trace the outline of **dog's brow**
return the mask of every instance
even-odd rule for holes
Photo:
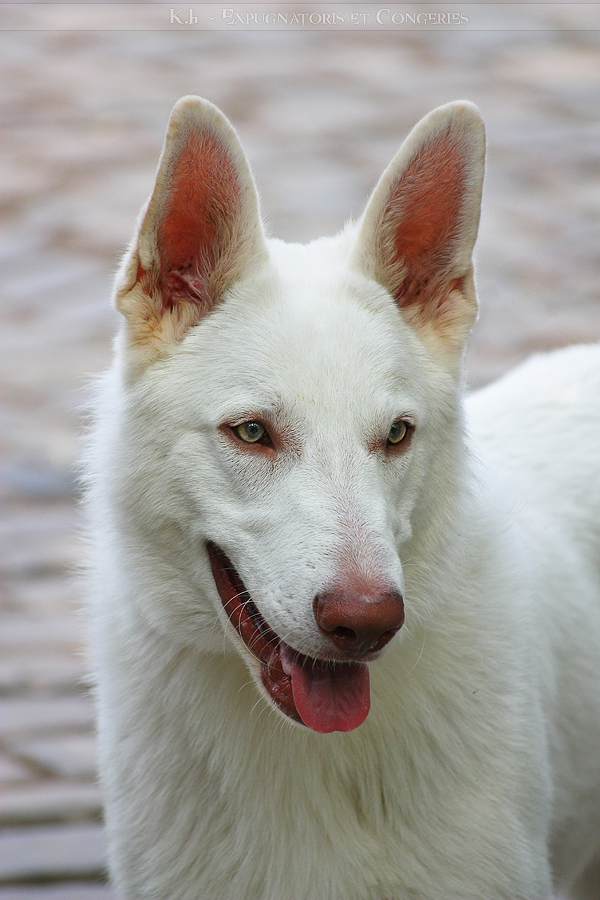
[[[220,422],[239,421],[250,421],[254,419],[265,419],[272,422],[277,423],[286,418],[286,406],[282,398],[278,396],[267,398],[263,395],[253,398],[248,395],[236,401],[235,404],[229,403],[218,410],[217,414]]]

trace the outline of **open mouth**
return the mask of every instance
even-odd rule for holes
[[[239,575],[224,552],[212,542],[207,542],[207,548],[217,589],[230,622],[245,645],[261,666],[261,678],[263,686],[276,706],[291,719],[321,733],[353,730],[365,720],[370,708],[369,672],[366,663],[329,661],[308,657],[292,649],[273,631],[258,610]]]

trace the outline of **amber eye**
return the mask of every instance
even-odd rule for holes
[[[408,424],[401,420],[394,422],[389,431],[387,440],[390,445],[399,445],[406,437],[409,431]]]
[[[233,432],[243,441],[247,443],[256,443],[268,437],[266,429],[259,422],[253,421],[248,421],[233,427]]]

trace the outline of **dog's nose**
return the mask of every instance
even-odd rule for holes
[[[395,590],[379,591],[371,593],[367,591],[355,593],[351,591],[333,590],[316,596],[313,605],[315,618],[321,632],[339,649],[357,656],[378,651],[388,643],[404,623],[404,607],[402,594]]]

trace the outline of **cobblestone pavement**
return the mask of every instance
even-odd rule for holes
[[[113,31],[5,31],[0,34],[2,237],[3,280],[0,347],[2,504],[0,514],[0,900],[108,900],[112,895],[102,881],[105,852],[95,768],[91,702],[86,692],[82,633],[74,611],[82,596],[75,570],[82,558],[74,460],[90,376],[105,367],[116,319],[107,302],[113,270],[150,186],[171,104],[183,93],[200,93],[221,106],[237,125],[262,190],[263,206],[275,234],[301,240],[337,229],[350,214],[358,214],[370,188],[412,124],[435,105],[465,96],[480,105],[488,126],[489,158],[478,259],[481,312],[469,356],[470,385],[483,384],[532,351],[600,337],[600,52],[598,32],[578,30],[577,7],[565,3],[560,14],[538,5],[532,14],[533,30],[518,30],[516,6],[507,7],[502,28],[474,31],[227,33],[119,30],[119,8],[115,4]],[[28,25],[34,28],[41,8],[27,7]]]

